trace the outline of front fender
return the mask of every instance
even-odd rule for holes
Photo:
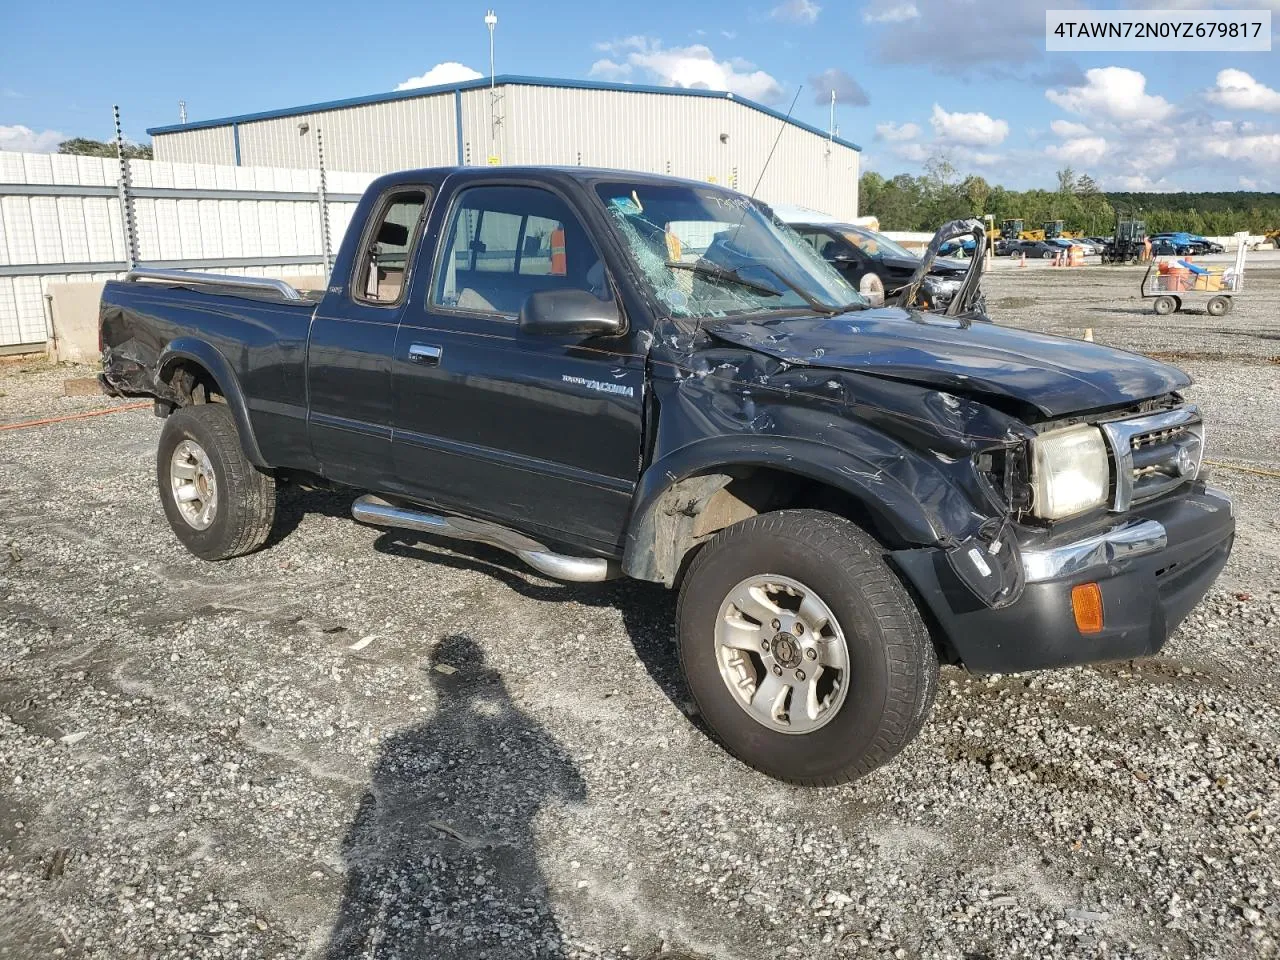
[[[765,467],[826,484],[856,499],[898,545],[934,546],[973,518],[973,508],[963,493],[919,457],[885,453],[874,461],[843,449],[809,439],[768,435],[720,435],[697,440],[663,456],[642,474],[633,502],[623,561],[624,570],[634,578],[672,583],[684,552],[680,518],[697,511],[693,501],[707,498],[730,481],[729,470],[746,467]],[[690,485],[692,478],[705,478],[705,482]]]
[[[254,432],[245,397],[239,382],[230,364],[222,353],[206,341],[191,337],[179,337],[169,343],[158,358],[156,364],[156,386],[159,390],[168,382],[176,365],[185,361],[200,365],[214,378],[234,419],[243,449],[250,462],[261,469],[271,468],[262,454]]]

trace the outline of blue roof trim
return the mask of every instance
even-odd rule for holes
[[[463,82],[309,104],[288,108],[187,123],[148,128],[145,133],[152,136],[225,126],[387,102],[391,102],[450,92],[459,92],[487,87],[490,83],[487,77]],[[809,124],[788,117],[779,111],[730,92],[705,89],[509,75],[500,75],[495,78],[496,85],[518,85],[590,90],[600,90],[714,98],[731,100],[824,138],[830,137],[828,132]],[[834,136],[834,142],[851,149],[861,152],[859,144]]]

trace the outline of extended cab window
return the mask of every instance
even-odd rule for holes
[[[393,193],[383,204],[359,258],[352,293],[359,299],[378,304],[394,304],[401,299],[417,236],[417,228],[427,201],[426,193],[420,189]]]
[[[517,315],[530,293],[550,289],[583,289],[605,300],[611,297],[602,263],[579,220],[562,200],[551,192],[532,187],[480,186],[463,190],[455,204],[433,288],[432,300],[435,305],[490,314]]]

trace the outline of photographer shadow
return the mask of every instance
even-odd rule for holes
[[[427,722],[399,731],[386,742],[342,848],[348,872],[345,890],[325,956],[330,960],[383,957],[459,960],[483,957],[559,958],[566,955],[536,853],[534,822],[543,805],[584,801],[586,787],[576,766],[556,738],[514,704],[500,675],[486,664],[484,653],[469,637],[457,635],[444,638],[432,653],[429,676],[437,694],[435,711]]]

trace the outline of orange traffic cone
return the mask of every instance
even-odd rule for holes
[[[1018,265],[1022,268],[1025,268],[1027,264],[1027,259],[1026,254],[1024,251],[1020,256],[1020,264]]]

